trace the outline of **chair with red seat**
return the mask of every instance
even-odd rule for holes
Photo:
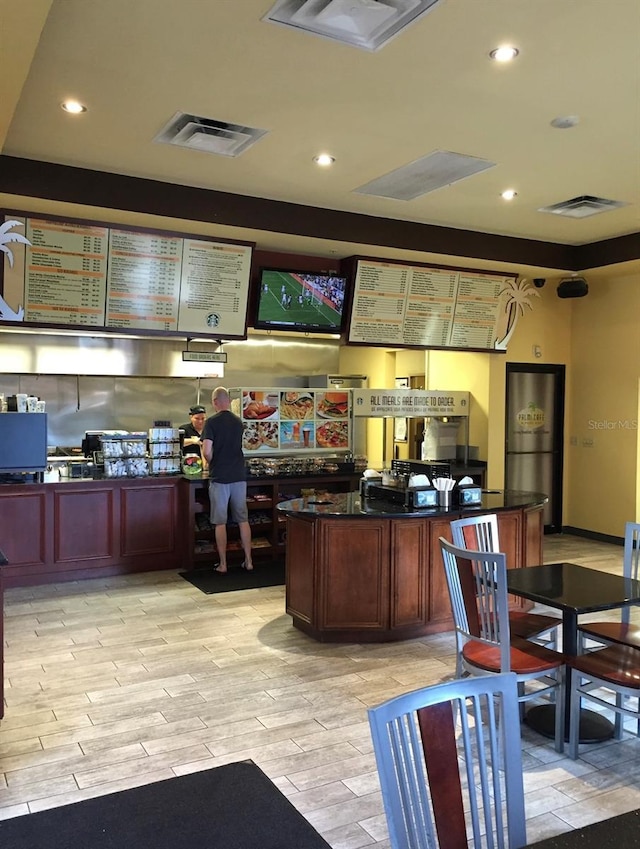
[[[615,715],[614,728],[614,737],[621,740],[624,717],[631,717],[636,723],[636,736],[640,736],[640,649],[618,644],[613,644],[603,648],[585,653],[574,657],[567,657],[567,664],[571,667],[570,700],[570,721],[568,755],[575,760],[579,752],[579,738],[580,712],[583,699],[593,702],[601,708],[613,711]]]
[[[611,622],[606,621],[588,622],[580,623],[578,629],[579,642],[582,646],[586,638],[607,644],[618,644],[625,645],[640,649],[640,626],[631,623],[631,614],[632,604],[622,608],[620,620]],[[640,576],[640,523],[632,522],[626,522],[625,533],[623,564],[623,578],[637,580]]]
[[[465,517],[451,522],[451,527],[453,543],[460,548],[489,552],[500,552],[498,522],[496,514],[485,514],[479,516]],[[557,617],[542,614],[528,613],[521,611],[509,610],[509,617],[511,634],[528,640],[532,640],[553,649],[557,647],[558,631],[562,621]]]
[[[555,696],[556,703],[554,736],[556,751],[562,752],[564,745],[564,658],[562,654],[521,637],[511,636],[509,619],[506,568],[506,554],[497,552],[482,552],[456,547],[441,537],[440,544],[451,603],[459,658],[459,668],[470,675],[515,672],[519,688],[519,700],[522,705],[535,699]],[[541,686],[527,690],[527,685],[535,681]]]

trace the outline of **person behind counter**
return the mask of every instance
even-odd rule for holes
[[[238,523],[241,542],[245,557],[242,567],[249,571],[253,569],[251,545],[251,536],[246,499],[247,490],[245,461],[242,449],[243,424],[241,419],[231,412],[229,394],[226,388],[219,386],[213,390],[212,399],[215,414],[206,421],[203,434],[202,453],[209,466],[209,493],[211,509],[211,521],[215,528],[215,539],[220,560],[214,571],[227,573],[227,534],[226,525],[230,507],[232,520]]]
[[[202,437],[207,417],[206,408],[201,405],[195,405],[190,408],[190,422],[179,426],[184,433],[184,438],[182,448],[183,455],[193,455],[202,456]],[[205,464],[203,457],[203,466]]]

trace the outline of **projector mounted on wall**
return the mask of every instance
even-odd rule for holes
[[[571,277],[560,282],[557,288],[557,295],[561,298],[578,298],[586,296],[588,293],[588,284],[584,277]]]

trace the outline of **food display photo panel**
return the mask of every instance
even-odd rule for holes
[[[313,420],[314,416],[314,393],[308,391],[292,390],[280,392],[280,421],[287,420],[298,421]]]
[[[349,401],[349,393],[346,391],[329,391],[316,393],[316,416],[320,419],[348,419],[350,410]]]
[[[295,421],[280,421],[280,448],[288,450],[300,450],[315,447],[315,426],[314,422],[308,421],[303,422]]]
[[[349,420],[340,421],[336,420],[334,421],[317,422],[315,439],[317,448],[338,449],[348,449],[350,444],[349,433]]]
[[[259,451],[264,452],[272,452],[280,447],[279,442],[278,421],[254,421],[247,424],[243,433],[243,451],[250,453]]]
[[[274,421],[279,419],[279,395],[277,391],[265,390],[266,391],[252,390],[244,390],[242,396],[242,419],[249,421]]]

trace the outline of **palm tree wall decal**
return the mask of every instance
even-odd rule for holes
[[[494,345],[494,349],[499,350],[506,350],[508,343],[512,336],[517,324],[518,318],[524,314],[525,308],[534,309],[529,300],[530,296],[540,297],[539,293],[533,289],[525,279],[520,280],[509,280],[504,288],[499,294],[501,296],[505,295],[505,311],[507,315],[507,321],[504,336],[496,341]]]
[[[13,267],[14,260],[12,250],[7,246],[11,243],[16,243],[31,246],[30,242],[24,235],[10,231],[17,226],[23,226],[22,222],[15,220],[6,220],[0,227],[0,251],[6,254],[10,267]],[[24,315],[24,308],[19,304],[18,310],[14,311],[0,294],[0,319],[6,321],[14,321],[19,322],[23,321]]]

